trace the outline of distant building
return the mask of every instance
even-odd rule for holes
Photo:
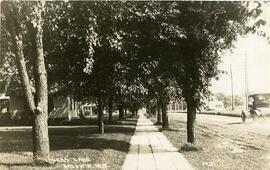
[[[5,113],[9,111],[9,100],[10,100],[9,96],[6,96],[7,83],[2,81],[0,81],[0,113]]]
[[[71,97],[69,95],[59,96],[52,94],[49,97],[48,101],[49,109],[48,107],[49,114],[49,118],[55,119],[56,118],[65,118],[70,120],[70,119],[79,117],[79,109],[78,102],[76,101]],[[13,115],[19,114],[23,112],[27,112],[26,102],[23,96],[18,94],[16,95],[12,94],[10,95],[9,104],[9,110],[12,114]]]
[[[209,98],[209,99],[205,101],[205,109],[208,110],[224,110],[224,106],[223,102],[218,100],[214,97],[213,97]]]
[[[0,93],[0,113],[5,113],[9,111],[9,97],[2,94],[2,96]]]
[[[70,120],[73,118],[78,118],[79,116],[79,105],[77,101],[70,95],[57,96],[56,94],[50,94],[49,99],[49,118],[55,119],[56,118],[65,118]]]
[[[173,101],[170,101],[169,105],[168,106],[168,112],[178,112],[185,111],[186,109],[186,103],[182,100],[177,100]]]
[[[48,102],[48,106],[49,118],[55,119],[58,118],[70,119],[79,117],[79,104],[74,98],[74,97],[66,92],[68,90],[59,90],[60,88],[49,91]],[[27,112],[27,109],[26,100],[23,94],[19,84],[15,81],[11,82],[7,90],[7,94],[9,98],[9,111],[11,114],[11,116]],[[34,95],[35,91],[33,87],[32,91]]]
[[[80,107],[81,114],[84,116],[92,116],[97,115],[96,110],[96,105],[92,103],[87,103],[81,106]]]

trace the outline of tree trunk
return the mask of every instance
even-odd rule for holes
[[[17,67],[19,73],[22,89],[25,96],[26,102],[27,105],[31,113],[34,114],[35,110],[35,106],[34,97],[32,94],[30,83],[30,80],[27,72],[24,54],[23,51],[23,42],[22,33],[17,33],[20,28],[16,27],[21,24],[15,19],[14,14],[9,10],[13,7],[11,7],[6,4],[10,2],[2,2],[3,7],[2,8],[7,22],[8,30],[10,34],[12,42],[12,46],[16,57],[16,61]],[[17,9],[12,9],[15,10]]]
[[[155,116],[156,114],[156,107],[155,106],[151,106],[150,109],[150,114],[151,112],[150,116]]]
[[[146,107],[146,115],[152,116],[149,114],[151,114],[149,108],[149,104],[147,104]]]
[[[103,106],[101,97],[98,97],[98,132],[101,134],[105,133],[104,132],[104,128],[103,113]]]
[[[109,97],[108,106],[109,122],[110,125],[112,123],[112,119],[113,107],[113,101],[112,97]]]
[[[124,117],[124,109],[122,105],[120,105],[118,106],[119,114],[119,120],[122,120]]]
[[[37,24],[35,27],[33,24],[33,30],[35,30],[34,39],[34,48],[36,56],[35,65],[35,69],[34,73],[36,90],[36,113],[34,117],[35,119],[35,123],[33,132],[34,136],[33,135],[36,145],[34,151],[36,151],[36,153],[34,153],[34,157],[38,162],[39,158],[48,158],[49,152],[49,145],[48,126],[47,122],[48,116],[48,95],[47,78],[47,74],[45,66],[44,54],[43,49],[43,40],[42,42],[43,37],[42,20],[41,11],[44,6],[44,3],[42,6],[42,3],[38,3],[37,8],[39,9],[36,18],[37,16]]]
[[[127,108],[125,108],[124,111],[124,116],[127,116]]]
[[[136,113],[136,108],[133,104],[133,107],[131,107],[132,117],[135,117]]]
[[[132,113],[132,117],[135,117],[136,113],[133,109]]]
[[[44,55],[43,48],[43,40],[42,42],[43,34],[42,26],[43,22],[42,16],[42,11],[44,8],[44,2],[39,1],[33,6],[34,8],[32,12],[34,16],[35,24],[29,22],[27,25],[29,30],[31,34],[31,38],[33,47],[33,56],[35,60],[34,67],[34,72],[36,95],[35,101],[31,89],[30,80],[26,69],[26,65],[24,56],[23,51],[23,41],[22,34],[19,27],[20,25],[19,21],[13,16],[17,14],[12,13],[17,9],[15,9],[11,12],[10,8],[7,6],[3,8],[4,13],[6,17],[7,21],[8,28],[10,33],[15,54],[19,73],[21,81],[23,92],[25,96],[27,105],[28,108],[33,117],[32,133],[33,137],[33,158],[36,163],[42,163],[48,161],[50,148],[49,147],[48,124],[47,125],[48,113],[48,103],[47,80],[47,75],[45,67]]]
[[[48,127],[47,121],[48,117],[43,110],[43,113],[37,113],[38,111],[34,115],[34,122],[32,126],[32,130],[33,146],[33,155],[35,163],[42,163],[48,161],[47,159],[49,158],[49,146]]]
[[[167,129],[169,128],[168,116],[167,111],[167,104],[162,102],[161,108],[162,112],[162,129],[166,130]]]
[[[196,140],[195,126],[196,124],[196,108],[194,104],[194,101],[193,103],[190,99],[190,101],[187,101],[187,142],[190,143],[195,144]]]
[[[162,119],[161,114],[161,107],[159,103],[157,103],[157,120],[156,124],[159,125],[161,125],[162,121],[161,123],[161,117]]]

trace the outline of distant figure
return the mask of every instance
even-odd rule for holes
[[[244,124],[246,121],[246,116],[244,110],[242,110],[241,117]]]
[[[253,97],[249,97],[248,101],[249,111],[250,112],[252,117],[255,116],[253,115],[257,113],[255,111],[256,109],[255,101]]]
[[[249,97],[248,100],[248,106],[251,110],[252,106],[253,108],[255,104],[254,101],[255,101],[253,97]]]

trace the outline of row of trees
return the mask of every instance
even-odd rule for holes
[[[232,99],[232,96],[230,95],[226,95],[222,93],[216,93],[215,96],[217,100],[221,101],[224,105],[225,108],[228,109],[232,109],[232,103],[234,108],[235,106],[235,108],[240,106],[244,106],[244,98],[238,95],[234,95]],[[233,102],[232,100],[233,98]]]
[[[259,15],[261,11],[259,6],[249,11],[248,3],[236,2],[100,2],[93,1],[87,2],[74,2],[15,1],[13,2],[1,2],[2,11],[1,16],[2,21],[1,34],[1,64],[8,70],[0,76],[10,76],[10,68],[17,68],[29,111],[33,116],[33,146],[34,160],[41,163],[49,157],[49,143],[47,123],[48,113],[48,90],[55,88],[65,88],[67,93],[73,96],[80,101],[92,101],[97,103],[98,109],[98,124],[100,133],[104,133],[103,110],[108,109],[110,120],[114,108],[119,109],[119,119],[123,118],[124,110],[129,109],[134,115],[141,106],[149,108],[158,108],[158,123],[162,123],[164,129],[169,127],[168,123],[167,106],[170,100],[177,98],[183,98],[187,104],[187,142],[195,143],[195,137],[196,109],[201,105],[201,99],[209,94],[208,88],[212,78],[217,77],[219,72],[217,68],[222,50],[231,48],[238,35],[246,33],[248,19]],[[35,94],[32,93],[31,87],[35,87]]]

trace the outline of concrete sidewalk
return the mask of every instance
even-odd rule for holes
[[[172,145],[164,135],[164,134],[160,132],[158,128],[154,126],[152,122],[143,115],[140,115],[137,124],[136,128],[135,133],[132,137],[130,143],[131,144],[122,169],[125,170],[184,170],[189,170],[193,169],[186,159],[184,158],[182,154],[178,152],[178,150],[174,147]]]

